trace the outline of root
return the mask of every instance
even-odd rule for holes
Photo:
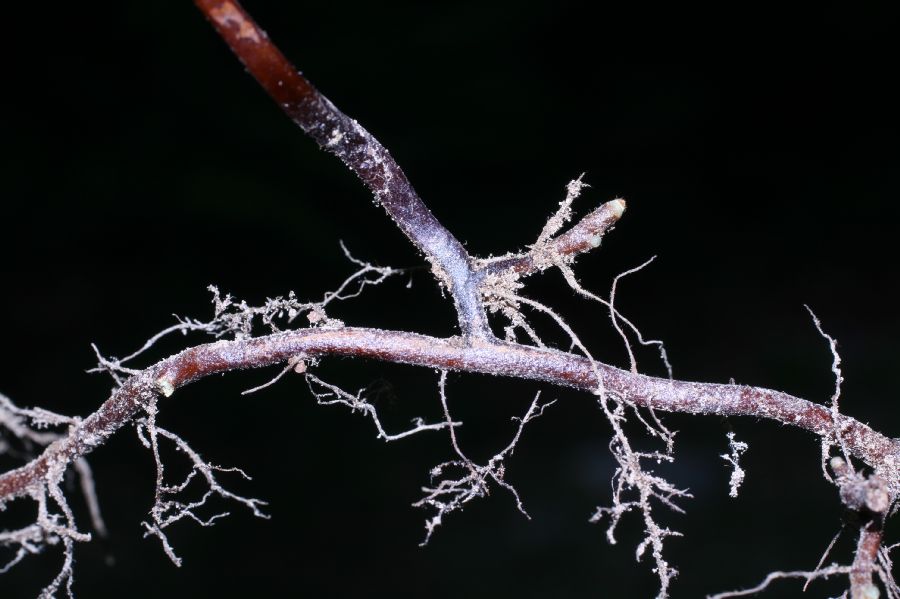
[[[252,479],[240,468],[224,468],[207,462],[178,435],[156,425],[156,407],[154,403],[146,407],[147,417],[136,421],[137,434],[143,445],[152,451],[156,467],[156,487],[154,503],[150,510],[150,521],[141,522],[146,531],[144,536],[156,536],[160,541],[164,552],[177,567],[182,566],[182,559],[175,554],[164,529],[182,520],[191,520],[203,527],[212,526],[216,520],[227,516],[230,512],[221,512],[205,517],[197,513],[215,496],[244,505],[258,518],[269,519],[268,515],[260,509],[267,503],[259,499],[246,497],[227,491],[218,481],[216,473],[236,473],[246,480]],[[164,466],[159,453],[159,437],[170,440],[179,451],[187,457],[191,465],[191,470],[181,482],[176,484],[166,484]],[[198,476],[205,481],[208,488],[200,498],[192,501],[178,499]]]
[[[803,305],[809,313],[818,332],[828,343],[833,360],[831,370],[835,378],[835,386],[834,391],[830,399],[831,413],[833,425],[833,439],[829,440],[826,436],[822,436],[822,468],[826,479],[830,482],[834,482],[828,474],[825,464],[830,454],[830,442],[836,443],[840,448],[845,461],[852,472],[854,468],[844,438],[841,426],[841,417],[839,409],[839,401],[843,379],[842,372],[840,367],[841,359],[837,349],[837,341],[823,330],[820,320],[808,305]]]
[[[753,595],[768,589],[771,583],[777,580],[793,578],[800,578],[805,579],[808,583],[813,580],[831,577],[837,575],[845,575],[849,573],[850,568],[846,566],[838,566],[833,564],[825,568],[821,568],[811,571],[778,571],[768,574],[764,580],[754,587],[746,589],[726,592],[711,595],[706,599],[726,599],[736,597]]]
[[[387,433],[379,418],[376,408],[364,398],[364,390],[359,391],[354,395],[336,386],[323,381],[311,373],[307,373],[306,378],[310,391],[316,399],[319,405],[343,405],[349,407],[352,412],[361,412],[372,419],[378,432],[377,437],[387,442],[399,440],[424,431],[431,431],[451,428],[451,434],[454,427],[461,426],[462,422],[454,422],[448,419],[443,422],[426,424],[422,418],[413,418],[413,428],[394,434]]]
[[[732,466],[732,472],[729,483],[729,496],[735,499],[738,495],[739,489],[742,484],[746,474],[739,464],[739,461],[742,454],[747,451],[748,447],[747,443],[735,440],[735,434],[732,430],[727,433],[730,452],[727,454],[722,454],[721,457]]]
[[[37,515],[34,523],[16,530],[0,532],[0,548],[13,550],[10,560],[0,564],[0,574],[7,572],[28,556],[38,554],[48,547],[62,545],[63,563],[57,575],[40,593],[41,598],[54,598],[62,588],[72,598],[74,547],[76,542],[89,542],[92,536],[77,529],[74,514],[60,486],[65,478],[68,462],[58,460],[49,464],[46,475],[29,489],[29,497],[37,504]],[[0,394],[0,431],[6,430],[21,447],[17,449],[9,442],[0,443],[0,453],[15,457],[24,457],[32,454],[35,449],[44,447],[63,438],[64,434],[46,430],[52,427],[74,427],[80,420],[41,409],[20,408],[4,395]],[[107,532],[100,510],[91,469],[83,457],[72,462],[78,476],[80,489],[86,502],[94,529],[103,537]]]
[[[162,339],[174,333],[204,332],[216,338],[231,337],[235,339],[246,339],[254,336],[257,321],[274,333],[282,330],[278,322],[290,324],[304,314],[310,325],[321,328],[341,328],[344,322],[327,316],[326,309],[333,302],[352,299],[360,296],[366,287],[379,285],[389,278],[412,270],[378,266],[355,258],[341,241],[341,249],[347,259],[358,268],[340,284],[336,290],[325,293],[320,301],[300,302],[292,291],[285,297],[268,298],[261,306],[253,306],[242,300],[238,301],[229,294],[222,296],[215,284],[208,287],[213,296],[214,315],[211,320],[205,321],[175,316],[179,322],[151,336],[140,348],[123,358],[104,357],[96,346],[92,345],[98,360],[98,365],[87,372],[105,372],[111,375],[118,388],[122,383],[122,375],[131,376],[140,372],[124,365],[145,353]]]
[[[519,424],[511,441],[504,449],[497,453],[483,465],[478,465],[467,457],[461,449],[456,436],[446,397],[446,371],[441,371],[439,382],[439,393],[446,423],[450,432],[451,446],[457,458],[437,465],[430,471],[431,485],[421,488],[425,496],[413,504],[414,507],[428,507],[435,511],[434,515],[426,520],[426,535],[420,546],[427,545],[436,529],[442,524],[445,516],[460,510],[470,501],[490,494],[491,481],[506,490],[513,496],[517,508],[526,518],[530,518],[515,487],[505,480],[505,459],[512,455],[521,437],[525,425],[543,414],[544,410],[556,400],[540,405],[540,392],[535,396],[523,418],[514,418]]]

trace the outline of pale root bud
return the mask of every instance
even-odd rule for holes
[[[288,360],[288,365],[293,368],[294,372],[298,374],[304,374],[307,370],[307,365],[305,361],[306,356],[304,353],[300,355],[294,356]]]
[[[873,584],[869,583],[855,590],[852,596],[852,599],[879,599],[880,593],[878,587]]]
[[[873,512],[882,514],[887,512],[891,502],[890,494],[885,481],[878,476],[873,476],[868,480],[866,492],[866,507]]]
[[[829,463],[832,470],[836,475],[841,476],[846,473],[847,466],[845,460],[840,457],[836,456],[832,457]]]
[[[620,219],[624,212],[626,207],[626,203],[624,199],[618,198],[607,203],[616,219]]]
[[[157,389],[164,397],[168,397],[172,396],[175,390],[175,387],[173,383],[168,377],[162,377],[156,380],[156,385]]]

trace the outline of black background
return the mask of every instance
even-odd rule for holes
[[[658,254],[655,264],[622,283],[618,305],[648,333],[666,340],[678,378],[763,385],[825,402],[831,394],[830,354],[801,305],[808,302],[839,341],[845,365],[844,410],[888,435],[898,435],[896,227],[898,176],[895,21],[882,3],[728,4],[730,8],[605,6],[569,2],[319,3],[247,1],[246,5],[286,53],[321,90],[389,147],[434,213],[478,256],[525,247],[564,195],[564,184],[582,172],[592,186],[578,204],[583,211],[619,195],[629,200],[625,219],[577,269],[585,286],[603,293],[615,274]],[[414,266],[421,260],[353,176],[301,134],[246,74],[190,2],[51,4],[14,9],[4,22],[0,259],[3,342],[0,390],[18,402],[86,416],[108,395],[108,380],[83,372],[94,363],[89,343],[123,356],[178,315],[209,317],[208,283],[255,302],[290,291],[314,299],[352,272],[337,247],[342,238],[356,255],[383,264]],[[138,525],[153,500],[153,463],[128,426],[92,457],[110,537],[77,548],[76,592],[80,597],[256,596],[653,596],[656,584],[647,564],[632,562],[641,531],[636,517],[623,522],[617,546],[607,544],[602,527],[586,523],[594,507],[610,501],[609,431],[598,409],[586,395],[518,381],[451,374],[448,393],[470,456],[483,459],[504,445],[536,389],[560,402],[528,428],[507,471],[534,519],[520,517],[507,493],[497,492],[449,518],[428,547],[419,549],[426,513],[411,507],[430,467],[449,457],[446,438],[438,432],[389,445],[376,440],[370,422],[339,408],[316,407],[299,376],[247,398],[238,391],[263,382],[275,371],[231,374],[186,388],[162,404],[161,421],[215,463],[242,466],[255,480],[234,488],[270,500],[271,521],[257,521],[240,508],[211,530],[181,523],[169,535],[185,566],[177,570]],[[819,448],[813,436],[766,421],[668,416],[678,435],[678,461],[664,472],[695,495],[683,516],[658,511],[660,520],[686,535],[667,543],[668,560],[681,570],[671,594],[685,598],[756,583],[770,570],[812,568],[840,524],[839,500],[819,472]],[[332,311],[348,323],[453,335],[455,318],[426,273],[388,284]],[[370,385],[387,423],[396,430],[412,415],[437,416],[436,373],[404,367],[328,359],[318,374],[351,389]],[[625,355],[601,308],[576,298],[554,274],[531,282],[530,295],[554,304],[600,358],[625,366]],[[0,578],[2,597],[33,597],[58,569],[60,555],[50,550]],[[744,461],[749,476],[737,501],[727,497],[726,431],[751,444]],[[146,363],[204,338],[178,339],[163,345]],[[12,526],[31,506],[12,504],[1,527]],[[784,582],[768,596],[793,596],[800,585]],[[643,352],[642,370],[660,374],[652,352]],[[846,562],[853,539],[846,536],[833,559]],[[815,597],[841,588],[818,583]],[[88,521],[79,500],[73,499],[83,528]]]

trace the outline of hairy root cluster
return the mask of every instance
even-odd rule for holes
[[[28,489],[28,496],[36,503],[37,513],[34,523],[15,530],[0,530],[0,548],[12,553],[0,567],[0,574],[5,573],[28,556],[40,553],[48,547],[62,545],[64,558],[59,574],[40,592],[41,599],[53,597],[63,588],[70,597],[72,593],[75,542],[89,542],[93,535],[78,530],[73,511],[63,492],[62,487],[69,464],[61,459],[50,463],[43,478]],[[60,440],[65,435],[49,429],[75,426],[79,420],[41,409],[24,409],[17,406],[7,397],[0,393],[0,454],[19,459],[30,457],[34,452]],[[72,466],[79,479],[79,486],[89,510],[94,530],[101,536],[105,536],[106,528],[100,511],[91,470],[85,458],[79,458]],[[0,512],[5,508],[0,501]]]
[[[249,476],[239,468],[225,468],[206,461],[182,437],[156,424],[159,394],[170,395],[172,390],[147,384],[148,392],[140,394],[143,416],[134,420],[139,441],[152,452],[156,468],[156,489],[148,520],[142,523],[147,536],[157,536],[165,553],[177,567],[182,565],[166,534],[167,528],[181,521],[191,521],[204,527],[212,525],[229,512],[203,513],[213,497],[243,505],[256,517],[269,518],[262,510],[267,502],[230,492],[219,482],[220,474],[233,473],[249,481]],[[127,377],[143,377],[143,371],[130,367],[131,362],[148,351],[161,339],[174,333],[203,332],[215,337],[250,338],[259,323],[273,333],[280,330],[279,322],[289,324],[304,314],[312,328],[340,328],[344,323],[327,315],[326,308],[333,302],[357,297],[367,286],[379,284],[404,271],[388,267],[380,267],[358,260],[341,244],[344,255],[358,268],[334,291],[326,293],[320,301],[301,303],[293,295],[269,299],[261,306],[252,306],[229,295],[222,296],[214,285],[209,288],[213,295],[214,315],[210,322],[176,317],[178,322],[149,338],[139,349],[123,358],[105,357],[94,344],[98,364],[88,372],[106,372],[114,380],[114,389],[121,389]],[[28,556],[36,554],[51,546],[62,546],[64,560],[59,573],[40,593],[41,598],[55,597],[62,589],[72,597],[74,553],[75,543],[91,541],[92,535],[77,528],[73,511],[61,487],[70,466],[76,475],[96,533],[102,536],[107,532],[100,511],[91,470],[84,457],[69,462],[64,454],[48,463],[45,475],[27,490],[27,496],[36,503],[37,514],[33,523],[18,529],[0,531],[0,549],[9,551],[7,558],[0,556],[0,573],[5,573]],[[40,409],[21,409],[0,393],[0,454],[21,461],[33,458],[36,452],[79,433],[80,420]],[[190,467],[188,474],[178,482],[167,482],[160,448],[162,440],[172,445],[178,454],[186,458]],[[386,435],[372,412],[381,433],[388,440],[423,430],[444,428],[448,424],[424,425],[400,435]],[[289,360],[287,371],[305,372],[307,362],[302,355]],[[90,447],[101,444],[106,438],[98,435],[74,440]],[[358,399],[351,405],[346,396],[338,396],[337,402],[349,404],[355,411],[368,403]],[[205,491],[193,491],[203,483]],[[318,384],[328,386],[312,376]],[[6,506],[0,501],[0,512]],[[185,498],[193,492],[193,499]]]
[[[547,318],[567,336],[571,351],[584,355],[598,383],[593,390],[599,409],[612,431],[609,448],[616,462],[610,503],[596,508],[589,521],[605,523],[608,542],[615,544],[617,526],[625,515],[634,512],[643,524],[644,536],[635,549],[637,561],[648,555],[660,584],[658,597],[665,598],[677,571],[664,557],[664,540],[681,534],[658,522],[657,507],[681,513],[680,501],[692,495],[665,479],[653,467],[674,461],[675,432],[666,427],[655,410],[658,395],[638,403],[627,395],[604,388],[599,364],[576,333],[554,309],[523,294],[525,276],[556,267],[573,292],[602,306],[623,343],[631,372],[638,373],[635,345],[656,347],[671,381],[672,369],[662,341],[645,338],[637,326],[616,308],[615,297],[621,278],[645,268],[652,259],[615,277],[607,299],[585,289],[571,270],[577,254],[597,245],[625,205],[612,202],[591,213],[567,232],[559,233],[572,218],[572,204],[586,185],[580,177],[568,184],[566,197],[526,252],[476,261],[474,273],[479,299],[487,312],[503,319],[504,338],[514,344],[522,332],[527,345],[550,349],[529,319],[535,315]],[[412,505],[429,511],[422,545],[427,544],[447,517],[498,487],[511,494],[517,509],[528,519],[520,494],[506,478],[507,463],[521,439],[525,426],[543,414],[553,401],[541,403],[539,392],[517,422],[512,439],[483,464],[476,463],[462,450],[455,430],[464,424],[452,418],[446,391],[447,371],[441,369],[437,387],[443,420],[430,423],[416,417],[406,430],[388,433],[365,389],[351,393],[314,375],[318,360],[302,353],[290,357],[282,370],[266,383],[243,392],[255,393],[273,384],[292,371],[303,376],[315,400],[322,406],[340,405],[373,421],[377,438],[391,443],[425,431],[447,431],[452,456],[431,469],[421,497]],[[756,587],[714,595],[718,599],[758,593],[780,579],[798,578],[810,581],[842,574],[850,579],[850,599],[877,599],[883,587],[889,599],[900,599],[900,590],[892,578],[891,551],[897,546],[883,546],[883,525],[895,502],[895,490],[881,475],[856,470],[845,441],[848,420],[839,413],[839,401],[842,377],[835,340],[826,334],[814,314],[813,323],[832,349],[835,390],[831,398],[832,429],[822,436],[822,466],[825,477],[835,485],[850,517],[842,530],[857,528],[860,539],[851,565],[824,564],[835,542],[831,543],[814,570],[772,572]],[[241,469],[217,466],[201,457],[182,437],[157,425],[158,400],[175,389],[157,381],[138,394],[139,408],[133,420],[139,441],[152,453],[157,473],[154,500],[144,525],[145,536],[157,537],[166,555],[179,567],[182,563],[166,535],[170,526],[186,520],[207,528],[229,513],[212,509],[213,498],[242,506],[256,517],[267,518],[263,500],[230,492],[220,480],[230,474],[250,480]],[[327,314],[333,302],[357,297],[367,287],[381,283],[405,270],[376,266],[353,257],[342,244],[345,255],[357,268],[338,288],[314,302],[301,302],[293,295],[267,299],[260,307],[239,301],[211,286],[214,314],[210,321],[183,318],[147,340],[138,350],[123,358],[105,357],[95,345],[97,365],[92,371],[109,373],[117,389],[146,373],[129,365],[169,334],[199,332],[218,338],[249,339],[257,335],[257,327],[276,334],[303,315],[312,329],[342,329],[343,322]],[[62,546],[64,558],[60,572],[42,592],[41,597],[51,597],[63,590],[71,596],[75,543],[89,541],[92,534],[80,531],[61,486],[70,465],[77,476],[96,534],[106,534],[89,467],[83,457],[70,462],[63,456],[48,462],[45,475],[26,492],[38,509],[33,523],[18,529],[0,531],[0,549],[9,553],[0,566],[0,574],[49,546]],[[81,420],[38,409],[22,409],[0,394],[0,454],[22,460],[74,433]],[[732,470],[729,493],[735,498],[746,475],[739,460],[749,447],[728,431],[728,452],[720,456]],[[176,481],[169,480],[160,450],[166,444],[187,461],[188,473]],[[638,451],[625,430],[637,425],[660,449]],[[106,438],[78,438],[77,442],[93,447]],[[486,343],[500,343],[490,332]]]

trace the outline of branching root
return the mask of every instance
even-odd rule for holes
[[[445,516],[463,509],[465,505],[474,499],[490,495],[491,481],[513,495],[517,508],[526,518],[530,518],[515,487],[505,480],[505,459],[512,455],[521,437],[525,425],[542,415],[545,409],[556,401],[540,404],[540,392],[535,396],[524,416],[512,419],[519,422],[515,434],[506,447],[492,457],[483,465],[476,464],[462,452],[455,432],[446,396],[446,371],[442,371],[439,380],[439,395],[455,458],[435,466],[430,472],[430,485],[423,487],[424,497],[413,504],[414,507],[429,508],[435,513],[425,521],[426,535],[421,545],[427,545],[434,532],[443,522]]]
[[[54,597],[62,589],[72,598],[74,547],[76,542],[89,542],[92,536],[77,529],[73,511],[61,488],[67,472],[68,462],[61,458],[50,463],[43,479],[31,486],[27,496],[37,504],[37,513],[34,523],[15,530],[0,530],[0,550],[10,550],[13,556],[0,558],[0,574],[7,572],[28,556],[40,553],[47,547],[61,545],[63,550],[63,563],[57,575],[39,594],[42,599]],[[0,453],[16,459],[27,459],[37,450],[62,439],[65,435],[48,429],[56,427],[75,427],[80,419],[65,416],[38,408],[32,409],[20,408],[4,395],[0,394]],[[107,533],[100,511],[90,467],[84,457],[73,461],[74,470],[79,478],[79,485],[88,508],[94,528],[102,536]],[[5,506],[0,502],[0,512]]]
[[[182,520],[191,520],[203,527],[212,526],[216,520],[227,516],[230,512],[219,512],[209,516],[202,516],[197,512],[215,496],[244,505],[257,517],[265,519],[270,517],[260,509],[267,503],[259,499],[245,497],[226,490],[217,480],[217,473],[236,473],[246,480],[252,479],[240,468],[224,468],[207,462],[180,437],[156,424],[156,405],[154,400],[145,408],[147,416],[136,421],[136,430],[141,443],[152,452],[156,466],[156,487],[154,503],[150,510],[150,521],[144,521],[145,536],[157,536],[165,553],[176,566],[181,566],[182,560],[176,554],[168,539],[165,529]],[[160,456],[159,437],[172,441],[177,450],[188,458],[192,469],[180,483],[166,484],[164,464]],[[199,499],[183,500],[179,498],[198,476],[206,482],[207,489]]]

